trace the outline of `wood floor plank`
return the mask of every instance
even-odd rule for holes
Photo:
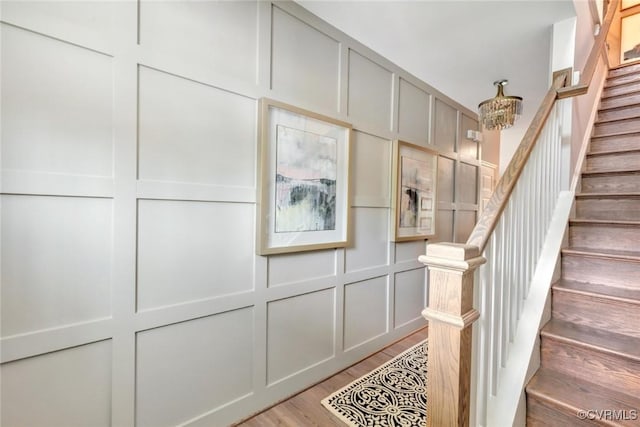
[[[388,355],[392,358],[405,351],[422,341],[426,340],[428,333],[426,328],[413,334],[405,339],[398,342],[393,345],[386,348],[381,351]]]

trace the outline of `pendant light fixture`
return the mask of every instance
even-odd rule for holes
[[[517,119],[521,116],[522,110],[522,98],[517,96],[508,96],[504,95],[504,86],[508,84],[508,80],[500,80],[493,83],[497,88],[497,93],[495,97],[484,101],[479,104],[479,111],[480,121],[486,130],[501,130],[511,127]]]

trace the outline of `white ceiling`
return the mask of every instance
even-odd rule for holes
[[[573,0],[542,0],[532,1],[514,0],[488,1],[482,0],[360,1],[296,0],[306,9],[475,112],[478,103],[495,95],[493,81],[505,78],[510,81],[505,90],[506,94],[522,96],[524,100],[524,115],[521,121],[528,124],[549,86],[549,62],[552,24],[575,15]]]

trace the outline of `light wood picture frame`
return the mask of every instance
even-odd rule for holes
[[[436,235],[436,231],[438,156],[437,152],[428,148],[403,141],[397,140],[393,143],[392,201],[392,208],[391,241],[403,241],[424,240]]]
[[[349,245],[349,217],[350,205],[349,172],[352,126],[345,122],[267,98],[261,98],[259,109],[259,148],[257,214],[257,233],[256,250],[259,255],[264,255],[345,247]]]

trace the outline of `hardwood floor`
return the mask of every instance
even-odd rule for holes
[[[309,427],[343,427],[346,425],[323,407],[320,402],[325,397],[378,367],[404,351],[426,339],[429,331],[425,327],[354,365],[298,394],[235,426],[240,427],[298,427],[302,426]]]

